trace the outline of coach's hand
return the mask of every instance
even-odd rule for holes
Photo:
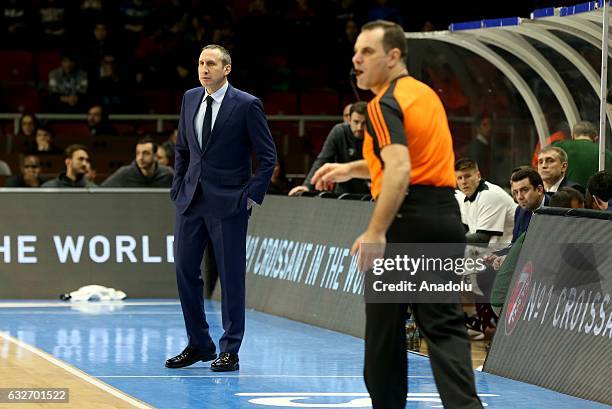
[[[381,234],[367,230],[357,238],[353,244],[351,250],[351,257],[358,253],[358,271],[365,272],[373,268],[374,260],[376,259],[384,257],[386,238],[384,233]]]
[[[332,190],[336,183],[344,182],[351,179],[349,164],[327,163],[318,169],[312,177],[311,182],[315,186],[316,190]]]

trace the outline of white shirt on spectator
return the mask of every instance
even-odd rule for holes
[[[510,195],[499,186],[486,181],[482,180],[475,193],[469,199],[461,192],[457,192],[456,197],[461,211],[462,221],[469,229],[468,233],[471,234],[481,231],[491,234],[490,243],[511,243],[512,235],[514,224],[514,216],[517,205],[513,200]]]

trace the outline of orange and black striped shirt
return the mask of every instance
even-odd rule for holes
[[[424,185],[442,187],[455,187],[454,158],[452,139],[445,110],[437,94],[429,86],[407,75],[393,80],[385,90],[368,103],[368,107],[363,154],[368,166],[372,181],[371,192],[374,198],[378,197],[381,188],[384,166],[380,153],[385,146],[392,144],[401,144],[408,147],[411,161],[411,174],[410,185]]]

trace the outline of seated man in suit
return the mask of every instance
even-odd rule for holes
[[[521,234],[527,230],[533,211],[549,204],[549,199],[544,190],[544,183],[538,172],[532,169],[521,169],[513,174],[511,178],[511,188],[513,197],[515,197],[519,206],[516,210],[514,218],[514,225],[512,243],[514,243]]]
[[[538,172],[543,181],[546,193],[555,193],[561,188],[566,187],[570,187],[575,189],[584,193],[584,187],[568,179],[566,173],[568,166],[568,160],[567,153],[561,148],[554,146],[548,146],[540,150],[538,157]]]

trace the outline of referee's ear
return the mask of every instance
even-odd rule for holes
[[[392,68],[396,66],[399,63],[403,63],[403,60],[401,56],[401,50],[397,48],[391,48],[393,49],[389,50],[388,55],[390,59],[389,63],[388,68]]]

